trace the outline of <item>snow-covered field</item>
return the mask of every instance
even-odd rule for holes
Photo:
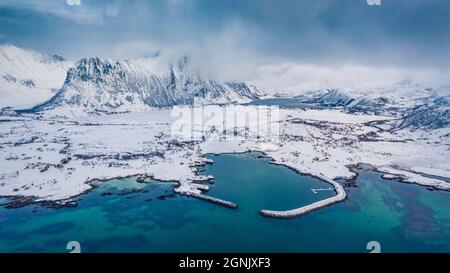
[[[144,112],[103,115],[89,115],[81,113],[73,113],[62,115],[62,111],[49,111],[35,114],[7,115],[0,116],[0,196],[14,197],[18,200],[39,201],[66,200],[88,190],[100,180],[135,175],[170,181],[178,181],[180,185],[176,192],[199,194],[204,188],[199,181],[210,179],[196,174],[197,166],[205,163],[204,154],[215,153],[245,152],[249,150],[262,151],[272,158],[274,163],[288,166],[301,172],[327,180],[341,178],[352,179],[356,174],[350,169],[360,163],[370,164],[378,170],[401,180],[443,190],[450,190],[450,159],[449,147],[450,141],[450,127],[432,130],[384,130],[383,123],[392,123],[394,117],[379,115],[346,112],[338,109],[309,110],[295,109],[279,109],[276,119],[270,120],[279,131],[256,138],[247,133],[257,119],[247,118],[250,122],[224,126],[221,119],[210,119],[203,126],[195,139],[181,139],[173,133],[173,125],[180,120],[168,109],[155,109]],[[236,106],[234,110],[237,116],[257,112],[256,106]],[[227,106],[205,106],[202,111],[222,109]]]
[[[316,109],[280,109],[273,107],[235,104],[249,102],[262,97],[257,88],[246,83],[224,82],[203,78],[191,64],[188,57],[181,58],[173,65],[157,69],[153,66],[157,59],[123,60],[111,60],[92,57],[72,63],[55,54],[51,56],[3,44],[0,52],[0,196],[8,196],[21,203],[40,201],[69,201],[73,197],[90,189],[101,181],[117,177],[134,176],[179,182],[176,192],[198,196],[209,187],[199,181],[211,179],[197,174],[197,167],[206,163],[205,154],[253,151],[261,151],[272,158],[274,164],[283,164],[300,172],[315,176],[334,185],[340,199],[345,198],[345,191],[337,188],[333,181],[339,178],[352,179],[356,175],[352,170],[359,164],[368,164],[390,178],[423,185],[443,190],[450,190],[450,158],[449,154],[450,118],[450,86],[430,88],[407,82],[380,89],[317,90],[295,96]],[[13,109],[29,108],[27,112],[16,113]],[[193,108],[175,105],[198,105]],[[214,104],[206,107],[198,104]]]

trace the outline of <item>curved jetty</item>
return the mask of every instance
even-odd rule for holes
[[[325,181],[333,185],[337,195],[330,198],[319,201],[299,208],[291,210],[283,211],[265,210],[261,210],[260,213],[261,215],[266,217],[281,218],[292,218],[296,217],[301,216],[310,212],[342,201],[346,199],[346,193],[344,189],[341,184],[332,180],[325,179]]]
[[[190,196],[203,200],[227,207],[229,208],[236,209],[238,206],[234,203],[217,198],[202,194],[194,193],[189,193],[189,197]]]

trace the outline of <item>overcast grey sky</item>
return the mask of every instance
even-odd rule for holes
[[[292,65],[308,66],[309,73],[314,74],[314,69],[328,69],[326,76],[339,78],[343,76],[328,74],[334,71],[345,72],[344,67],[360,67],[376,69],[396,69],[399,78],[408,74],[428,77],[435,72],[437,78],[446,76],[450,68],[450,0],[381,0],[381,6],[369,6],[365,0],[161,0],[148,1],[130,0],[125,1],[115,0],[0,0],[0,42],[51,53],[57,53],[74,60],[88,56],[98,56],[116,58],[131,58],[151,56],[158,52],[176,55],[187,54],[199,62],[205,71],[219,73],[225,77],[255,78],[261,76],[261,67],[278,68],[289,72]],[[305,73],[300,68],[297,73]],[[327,80],[320,77],[314,80]]]

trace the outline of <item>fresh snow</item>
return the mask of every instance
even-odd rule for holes
[[[70,63],[57,56],[48,56],[10,46],[0,46],[0,107],[31,108],[26,111],[17,112],[5,108],[0,113],[0,195],[28,201],[55,201],[68,200],[90,189],[102,180],[137,175],[144,179],[150,178],[179,183],[176,192],[210,200],[201,193],[209,188],[201,182],[213,178],[198,174],[198,166],[209,162],[203,155],[210,153],[233,153],[251,151],[261,151],[271,158],[274,164],[284,165],[332,184],[337,192],[337,196],[306,207],[285,212],[264,211],[269,215],[295,216],[345,199],[345,190],[335,181],[340,178],[353,179],[356,175],[355,168],[361,164],[366,164],[383,173],[384,177],[422,185],[441,190],[450,190],[450,164],[449,87],[427,88],[404,82],[392,87],[369,90],[348,89],[312,91],[298,96],[307,103],[322,106],[317,109],[280,109],[262,106],[242,105],[261,96],[256,88],[244,83],[219,82],[202,78],[189,64],[189,58],[181,58],[178,63],[156,73],[153,59],[118,61],[96,58],[82,59],[69,69]],[[173,129],[191,121],[190,115],[180,118],[183,113],[209,113],[202,122],[192,127],[192,139],[176,133]],[[264,111],[274,111],[273,119],[265,120],[270,130],[259,136],[253,129],[259,128]],[[222,122],[221,113],[237,123]]]
[[[132,112],[149,110],[153,107],[169,107],[174,105],[199,103],[204,104],[220,104],[248,102],[258,97],[258,91],[255,87],[242,83],[221,82],[203,79],[189,67],[189,60],[185,58],[180,59],[177,65],[168,67],[167,72],[156,74],[145,65],[145,61],[115,61],[107,59],[93,58],[87,58],[80,61],[68,71],[66,80],[60,91],[49,101],[35,108],[38,111],[60,108],[70,108],[81,109],[86,112],[93,113],[109,113]]]
[[[48,56],[32,51],[21,49],[11,45],[0,45],[0,107],[27,108],[43,102],[47,100],[59,90],[63,84],[66,77],[67,71],[71,64],[58,55]]]
[[[419,130],[382,131],[366,122],[390,120],[387,116],[351,114],[334,110],[325,110],[323,117],[314,110],[280,109],[279,120],[271,121],[278,123],[280,130],[279,135],[265,136],[259,139],[246,139],[243,135],[247,132],[245,123],[235,130],[227,130],[227,136],[232,140],[225,140],[223,135],[212,129],[222,125],[211,120],[203,130],[206,138],[193,141],[182,141],[171,135],[171,129],[175,119],[171,114],[171,109],[155,109],[143,112],[105,115],[53,116],[52,112],[37,114],[26,114],[12,118],[3,115],[0,125],[0,157],[2,161],[0,168],[0,196],[33,196],[38,200],[57,200],[66,199],[90,189],[94,181],[134,175],[141,175],[167,181],[179,182],[178,193],[199,194],[203,190],[198,182],[211,178],[196,174],[197,166],[205,163],[203,155],[208,153],[243,152],[251,150],[264,152],[277,164],[281,164],[328,181],[343,178],[350,179],[354,177],[351,167],[361,163],[370,164],[380,171],[411,182],[444,190],[450,190],[450,183],[436,178],[430,178],[413,171],[419,169],[423,174],[447,176],[450,171],[448,162],[449,128],[437,130],[432,134]],[[238,106],[234,113],[252,113],[246,108],[256,108],[256,106]],[[205,110],[221,106],[205,106]]]

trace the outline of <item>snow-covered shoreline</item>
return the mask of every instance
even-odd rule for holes
[[[210,153],[232,153],[252,151],[260,151],[272,159],[272,163],[286,166],[300,173],[313,176],[334,185],[337,194],[334,198],[283,214],[290,215],[300,215],[313,209],[345,199],[345,191],[332,183],[339,178],[350,180],[356,176],[350,167],[359,164],[368,164],[377,170],[402,180],[441,190],[450,190],[450,183],[437,177],[426,177],[435,175],[443,177],[449,173],[449,127],[430,131],[412,130],[387,131],[370,124],[389,122],[393,118],[388,116],[347,112],[334,109],[280,109],[279,120],[274,121],[279,129],[279,133],[258,138],[248,137],[248,125],[244,124],[234,130],[227,129],[226,135],[217,129],[221,120],[208,122],[202,129],[203,137],[190,140],[182,140],[172,135],[171,131],[174,120],[169,109],[155,109],[144,112],[115,114],[111,115],[69,115],[60,110],[34,114],[23,114],[18,117],[2,116],[0,124],[0,195],[35,202],[55,202],[69,199],[91,189],[90,181],[140,175],[163,181],[175,181],[180,184],[176,191],[181,194],[197,195],[206,189],[201,182],[212,178],[198,174],[198,166],[209,162],[203,155]],[[247,110],[258,106],[238,106],[236,112],[245,114]],[[205,106],[216,109],[220,106]],[[423,176],[414,170],[420,170]]]

